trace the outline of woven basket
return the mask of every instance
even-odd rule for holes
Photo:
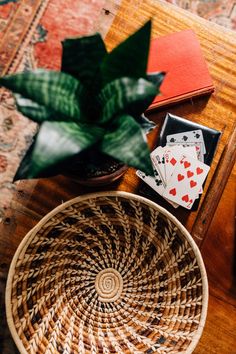
[[[6,296],[7,316],[10,329],[17,346],[21,353],[86,353],[90,354],[101,353],[109,354],[116,353],[191,353],[197,344],[202,332],[206,317],[208,297],[208,287],[205,269],[199,250],[185,228],[168,212],[154,203],[144,198],[124,192],[105,192],[76,198],[59,206],[41,220],[23,239],[13,259],[8,278]]]

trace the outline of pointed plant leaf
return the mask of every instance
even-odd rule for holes
[[[157,125],[143,114],[141,115],[140,115],[136,117],[135,118],[136,122],[140,125],[141,128],[144,132],[146,134],[152,131],[156,126]]]
[[[166,73],[164,72],[157,72],[155,73],[148,73],[147,76],[147,80],[148,80],[153,83],[156,87],[157,91],[157,94],[161,92],[160,91],[159,89],[165,77]]]
[[[107,84],[101,91],[97,98],[102,110],[102,114],[100,118],[100,122],[102,123],[106,122],[119,113],[124,112],[136,116],[142,114],[151,103],[156,95],[157,91],[155,85],[148,81],[142,78],[137,79],[125,77],[122,77]]]
[[[92,145],[100,139],[101,139],[104,133],[103,129],[96,126],[88,126],[87,124],[79,125],[73,122],[43,122],[37,135],[33,146],[30,150],[30,154],[26,155],[25,160],[23,160],[17,174],[17,178],[34,178],[40,176],[42,173],[45,177],[47,175],[46,170],[49,169],[51,174],[52,167],[77,154]]]
[[[138,123],[130,116],[125,114],[119,116],[113,123],[109,131],[107,131],[100,145],[100,150],[105,153],[123,162],[128,165],[141,170],[150,175],[153,175],[153,171],[152,164],[150,158],[150,151],[145,139],[144,135]]]
[[[146,70],[149,51],[150,38],[151,32],[151,21],[149,20],[137,31],[116,47],[109,53],[105,56],[102,62],[101,67],[102,74],[103,80],[103,85],[116,79],[123,76],[128,76],[137,78],[146,76]]]
[[[82,92],[83,88],[81,83],[70,75],[61,72],[39,69],[34,71],[11,75],[0,78],[0,85],[1,85],[11,90],[15,93],[18,93],[25,97],[30,99],[40,105],[44,106],[70,118],[75,120],[79,119],[81,114],[78,99],[79,96]]]
[[[100,34],[97,33],[93,35],[75,38],[68,38],[62,42],[63,49],[62,60],[62,66],[61,71],[69,74],[78,79],[86,86],[90,86],[91,82],[95,85],[94,78],[95,73],[97,73],[96,78],[96,86],[100,83],[98,70],[101,62],[104,56],[107,52],[104,42]]]
[[[69,117],[61,114],[50,109],[44,106],[38,104],[27,98],[22,97],[20,94],[14,94],[18,111],[19,111],[25,116],[38,123],[42,123],[42,122],[47,120],[62,121],[68,121]]]
[[[18,168],[14,177],[13,182],[23,179],[29,178],[28,175],[30,174],[31,162],[32,152],[35,144],[35,140],[36,136],[34,136],[32,140],[31,146],[28,148]]]

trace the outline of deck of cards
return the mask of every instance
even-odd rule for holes
[[[204,155],[206,151],[203,135],[201,130],[190,131],[166,136],[166,147],[158,146],[151,154],[151,158],[153,165],[154,173],[154,177],[145,175],[146,174],[139,170],[136,172],[139,177],[153,189],[175,207],[181,206],[188,209],[192,208],[194,202],[203,191],[202,187],[210,168],[208,165],[204,164]]]

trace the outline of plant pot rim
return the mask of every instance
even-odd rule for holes
[[[102,186],[108,185],[114,182],[121,177],[127,171],[129,167],[126,165],[124,165],[122,166],[114,172],[101,176],[96,177],[80,178],[76,176],[69,176],[72,178],[82,185],[91,187]]]

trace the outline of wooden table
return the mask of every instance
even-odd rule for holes
[[[234,208],[235,204],[231,189],[236,185],[234,175],[230,174],[235,156],[235,127],[236,99],[235,95],[236,59],[236,42],[235,33],[220,27],[188,13],[176,7],[160,1],[124,0],[120,3],[116,1],[106,1],[97,27],[104,35],[108,49],[112,49],[116,44],[125,38],[149,18],[153,17],[153,37],[170,33],[181,29],[192,28],[196,33],[200,41],[203,52],[208,64],[216,89],[210,99],[203,97],[171,107],[168,111],[175,114],[211,127],[221,130],[223,134],[215,156],[198,212],[191,212],[181,209],[175,210],[163,202],[160,198],[153,195],[147,195],[167,208],[180,219],[193,236],[201,249],[209,277],[210,293],[208,317],[204,333],[195,353],[234,353],[236,346],[235,324],[236,316],[235,275],[232,268],[234,260],[233,227]],[[50,179],[25,181],[18,182],[11,209],[7,210],[5,218],[0,226],[0,256],[1,286],[3,289],[12,257],[20,242],[27,232],[47,213],[62,202],[79,195],[91,192],[91,188],[85,188],[62,176],[58,176]],[[112,189],[128,191],[142,194],[146,193],[137,177],[134,170],[130,169],[120,181],[108,187],[98,188],[105,190]],[[6,325],[5,317],[0,324],[2,330],[1,339],[3,353],[17,353]],[[151,118],[160,126],[166,113],[165,109],[151,114]],[[158,130],[149,137],[151,145],[155,140]],[[1,299],[1,306],[4,307],[4,299]],[[221,221],[221,215],[227,219]]]
[[[197,35],[215,85],[215,91],[213,96],[194,99],[186,103],[182,103],[164,110],[160,110],[149,115],[158,125],[162,124],[167,111],[175,114],[219,130],[223,133],[205,189],[204,197],[198,212],[178,215],[188,228],[199,245],[203,242],[204,236],[210,223],[235,160],[236,152],[235,146],[236,136],[235,120],[236,110],[236,93],[235,86],[236,70],[235,66],[236,60],[236,38],[235,33],[189,13],[170,4],[158,1],[123,0],[119,5],[117,1],[111,0],[107,2],[101,22],[101,27],[105,32],[106,17],[114,17],[113,21],[106,36],[106,43],[110,50],[144,23],[147,19],[152,18],[153,22],[152,34],[153,38],[189,28],[193,29]]]

